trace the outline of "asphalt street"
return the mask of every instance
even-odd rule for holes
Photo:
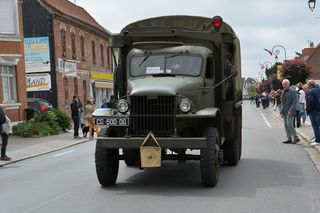
[[[199,162],[193,160],[182,165],[172,161],[163,163],[163,168],[140,170],[134,167],[128,167],[121,163],[117,185],[109,188],[104,188],[99,185],[95,174],[94,157],[95,144],[91,142],[81,144],[37,157],[0,167],[0,212],[113,212],[135,212],[139,213],[162,212],[201,212],[274,213],[303,213],[320,213],[319,193],[320,189],[320,174],[309,157],[304,144],[290,145],[282,144],[285,134],[281,121],[263,110],[254,107],[246,102],[243,106],[243,149],[242,158],[237,167],[221,166],[219,184],[214,188],[203,188],[201,184]]]

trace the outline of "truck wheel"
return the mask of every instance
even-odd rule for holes
[[[238,163],[240,159],[242,150],[242,133],[241,120],[240,118],[236,118],[234,129],[235,129],[235,134],[233,139],[229,140],[226,141],[223,148],[224,150],[224,158],[228,163],[228,164],[232,166],[236,166]]]
[[[119,150],[117,149],[109,149],[98,147],[96,147],[95,154],[95,159],[96,171],[99,182],[102,186],[111,186],[115,184],[118,175],[119,165]],[[99,137],[104,137],[108,136],[108,130],[109,129],[105,128],[99,132]]]
[[[201,149],[200,165],[202,184],[207,187],[213,187],[217,185],[219,174],[219,142],[219,136],[218,131],[215,129],[217,128],[209,127],[204,130],[204,137],[206,137],[206,148]]]
[[[124,160],[127,166],[133,166],[138,165],[139,157],[139,150],[133,149],[123,149]]]

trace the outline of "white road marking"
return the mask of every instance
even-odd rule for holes
[[[260,115],[261,115],[266,124],[269,128],[272,128],[272,126],[269,122],[265,116],[262,112],[260,108],[259,109]]]
[[[53,155],[55,157],[59,157],[73,152],[77,150],[73,149],[72,150],[68,150],[57,154]]]

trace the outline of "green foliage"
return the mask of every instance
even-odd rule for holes
[[[55,109],[51,111],[46,111],[37,113],[34,118],[29,121],[25,121],[13,127],[13,134],[18,136],[27,137],[39,136],[56,135],[62,132],[64,132],[71,128],[71,118],[63,112],[57,109]]]
[[[62,131],[66,132],[67,130],[71,128],[72,120],[67,114],[57,109],[54,109],[53,112],[55,113],[57,121],[58,122],[60,127],[61,127]]]
[[[288,60],[284,62],[283,67],[283,78],[285,78],[289,79],[291,84],[296,84],[300,82],[305,83],[307,78],[308,78],[311,73],[311,68],[306,63],[299,59],[295,59],[293,60]]]

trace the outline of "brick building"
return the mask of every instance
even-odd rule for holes
[[[320,77],[320,44],[316,46],[318,47],[312,47],[312,49],[311,52],[310,50],[307,58],[305,62],[311,66],[311,76],[310,74],[309,79],[319,80],[318,81],[319,83]],[[311,48],[307,48],[310,49],[311,49]]]
[[[6,107],[8,115],[12,121],[25,120],[25,115],[24,110],[27,104],[26,100],[27,98],[26,90],[24,57],[23,38],[22,11],[21,3],[16,0],[1,0],[0,3],[0,71],[1,75],[0,86],[0,99],[1,105]]]
[[[110,33],[100,25],[82,8],[66,0],[29,0],[23,2],[23,10],[25,43],[35,45],[44,53],[40,56],[42,63],[41,68],[35,63],[39,60],[31,58],[26,63],[26,74],[29,84],[27,93],[28,97],[38,97],[46,99],[53,104],[53,106],[68,112],[73,95],[78,95],[83,103],[86,103],[87,98],[94,97],[99,105],[105,97],[111,96],[113,83],[111,52],[107,42]],[[48,45],[47,49],[41,48]],[[44,56],[48,53],[48,59]]]

